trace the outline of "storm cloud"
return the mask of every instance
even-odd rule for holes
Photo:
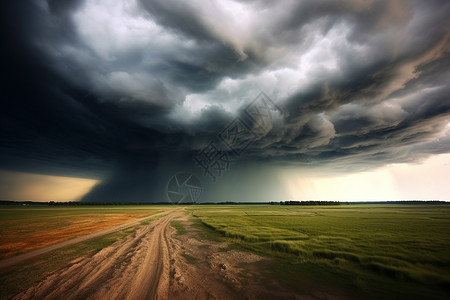
[[[172,174],[185,169],[204,176],[192,158],[217,137],[230,122],[244,115],[244,110],[263,91],[280,109],[280,114],[268,130],[255,136],[246,150],[230,168],[239,177],[251,177],[246,169],[256,165],[284,167],[317,168],[334,173],[363,171],[394,163],[420,162],[431,155],[450,152],[450,19],[450,3],[446,1],[270,1],[266,0],[234,1],[117,0],[41,1],[10,1],[2,4],[2,67],[0,117],[0,161],[2,169],[44,174],[85,177],[104,180],[84,198],[91,201],[115,200],[154,201],[164,196],[158,192]],[[213,201],[215,190],[225,190],[217,185],[207,196]]]

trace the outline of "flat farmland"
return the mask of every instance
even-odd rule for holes
[[[6,258],[18,254],[27,252],[77,237],[85,235],[157,213],[163,211],[161,207],[151,206],[72,206],[45,206],[41,207],[37,206],[0,206],[0,259]]]
[[[16,249],[3,262],[25,255],[13,255],[22,252],[36,252],[33,247],[45,247],[46,243],[63,244],[77,236],[86,237],[92,232],[122,224],[131,224],[85,240],[0,268],[0,299],[57,299],[66,298],[89,299],[349,299],[450,299],[450,205],[349,205],[327,206],[240,205],[138,206],[112,206],[59,206],[1,207],[1,249]]]
[[[273,267],[278,273],[280,279],[285,277],[286,283],[294,287],[307,277],[316,279],[329,278],[328,283],[335,281],[337,285],[343,282],[357,293],[362,292],[364,296],[375,295],[385,298],[405,297],[410,298],[444,298],[449,296],[450,284],[450,206],[391,205],[329,206],[237,206],[202,206],[190,208],[194,217],[199,219],[204,225],[218,232],[240,247],[271,257],[278,257],[285,263]]]

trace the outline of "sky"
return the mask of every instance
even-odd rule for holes
[[[450,3],[446,1],[383,1],[345,0],[341,1],[255,0],[178,1],[172,0],[25,0],[2,2],[1,23],[2,54],[0,109],[0,200],[64,201],[103,201],[156,202],[167,201],[168,182],[176,175],[191,174],[201,182],[201,187],[179,185],[180,190],[202,189],[200,202],[233,201],[338,200],[347,201],[384,200],[450,200],[450,189],[446,179],[450,177]]]

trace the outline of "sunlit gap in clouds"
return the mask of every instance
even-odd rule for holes
[[[2,193],[0,196],[0,200],[50,202],[51,201],[59,202],[72,201],[77,201],[84,195],[94,186],[98,183],[98,180],[79,178],[57,176],[53,176],[18,172],[4,171],[0,171],[0,190]]]
[[[323,171],[320,176],[312,175],[307,171],[297,169],[280,171],[280,175],[292,200],[321,200],[344,201],[377,201],[400,200],[437,200],[450,201],[450,187],[447,182],[450,177],[450,154],[441,154],[430,157],[421,163],[413,164],[392,164],[372,171],[356,173],[325,176]]]

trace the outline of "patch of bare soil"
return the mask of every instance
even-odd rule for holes
[[[15,296],[14,299],[144,299],[168,299],[169,267],[169,260],[167,230],[171,221],[176,214],[171,214],[144,226],[140,227],[136,232],[90,256],[83,257],[74,261],[66,267],[50,275],[37,284],[26,291]]]
[[[188,233],[176,236],[175,229],[171,228],[170,241],[169,245],[171,256],[169,290],[169,299],[308,299],[284,290],[280,287],[275,289],[276,283],[264,284],[264,278],[260,277],[262,270],[258,267],[266,258],[247,252],[232,250],[227,250],[228,244],[199,239],[198,229],[195,229],[185,216],[180,220]]]
[[[58,243],[76,237],[85,235],[121,224],[144,217],[148,213],[135,213],[133,214],[116,214],[101,218],[92,218],[92,216],[88,216],[78,217],[68,225],[62,228],[58,228],[52,230],[45,228],[45,224],[40,224],[34,228],[34,231],[19,235],[21,240],[17,241],[18,237],[17,232],[13,231],[2,233],[0,240],[0,259],[13,256],[19,253],[24,253]],[[8,227],[7,221],[3,224]]]

